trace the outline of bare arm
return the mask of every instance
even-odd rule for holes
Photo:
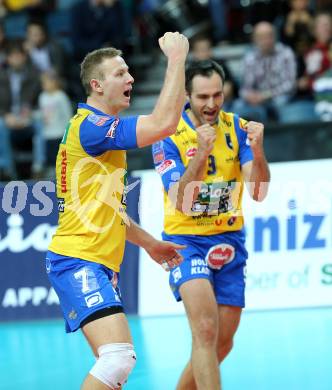
[[[207,124],[204,124],[196,129],[198,138],[198,149],[195,155],[190,162],[185,172],[174,189],[177,193],[172,193],[172,186],[170,189],[169,195],[171,199],[174,199],[174,204],[176,205],[176,209],[182,212],[189,212],[191,209],[194,201],[196,200],[200,190],[200,186],[206,173],[207,165],[207,159],[213,148],[213,145],[216,137],[214,128]]]
[[[151,115],[139,116],[137,123],[137,146],[143,147],[165,138],[174,133],[178,124],[185,99],[185,62],[189,46],[187,38],[181,34],[177,33],[166,33],[163,37],[159,39],[159,45],[166,56],[168,60],[166,73],[164,83],[160,95]]]
[[[185,248],[185,246],[176,244],[171,242],[157,240],[151,235],[143,229],[135,222],[129,217],[130,222],[126,228],[126,239],[130,242],[136,245],[143,247],[153,260],[160,264],[167,263],[168,267],[171,268],[177,266],[183,259],[181,255],[177,251],[177,250]]]
[[[261,123],[251,122],[253,121],[247,123],[244,129],[248,133],[248,137],[253,154],[253,160],[243,165],[242,168],[243,175],[250,195],[255,201],[263,201],[267,195],[270,179],[270,173],[266,158],[265,157],[263,146],[263,135],[264,127]]]

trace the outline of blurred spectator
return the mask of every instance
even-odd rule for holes
[[[317,10],[324,11],[332,11],[332,4],[331,0],[315,0],[316,8]]]
[[[224,92],[224,98],[223,111],[232,111],[232,106],[234,99],[237,90],[235,81],[226,63],[219,58],[214,58],[213,53],[212,42],[210,38],[206,36],[199,36],[192,40],[191,47],[191,52],[190,52],[192,60],[204,60],[211,59],[215,61],[224,68],[225,76],[225,80],[223,92]]]
[[[122,2],[118,0],[82,0],[73,6],[71,10],[72,38],[72,43],[76,60],[80,62],[87,53],[98,48],[105,46],[112,46],[123,50],[127,38],[124,34]]]
[[[234,105],[234,111],[246,118],[261,121],[265,121],[270,118],[279,119],[280,111],[287,103],[293,95],[296,81],[296,63],[293,51],[288,47],[276,41],[275,31],[273,25],[267,22],[260,22],[254,27],[253,38],[255,47],[248,52],[245,56],[244,61],[242,85],[240,87],[240,95],[242,99],[237,100]]]
[[[312,34],[314,19],[310,12],[309,4],[309,0],[290,0],[290,11],[286,17],[285,23],[282,29],[282,33],[283,41],[293,49],[296,57],[297,67],[297,78],[299,79],[305,75],[305,64],[304,59],[305,55],[308,51],[313,43],[313,38]],[[301,99],[306,98],[311,98],[307,91],[296,88],[296,97]]]
[[[8,42],[5,35],[5,31],[3,26],[4,25],[0,24],[0,68],[1,70],[4,66],[6,61],[6,50]]]
[[[49,71],[53,69],[63,78],[65,78],[66,67],[68,67],[68,63],[66,63],[66,56],[64,50],[59,43],[48,38],[47,32],[45,27],[42,23],[33,21],[28,24],[27,29],[26,39],[24,43],[24,46],[30,57],[30,59],[34,66],[41,72]]]
[[[0,137],[1,141],[0,146],[0,168],[4,176],[9,177],[15,177],[16,173],[12,147],[18,143],[26,142],[29,144],[33,139],[33,170],[36,174],[41,170],[44,160],[40,132],[40,128],[33,115],[33,110],[35,107],[40,89],[39,72],[29,63],[27,55],[21,42],[15,41],[8,45],[7,56],[7,68],[0,72]]]
[[[298,79],[298,89],[303,92],[311,95],[312,91],[312,85],[315,79],[327,70],[330,66],[330,62],[328,54],[328,44],[332,37],[332,20],[330,14],[326,13],[317,14],[314,21],[314,33],[315,43],[306,54],[304,59],[305,65],[305,72],[303,76]]]
[[[314,95],[316,103],[315,109],[317,114],[321,120],[326,121],[332,121],[332,41],[330,41],[328,48],[329,48],[328,53],[329,59],[331,64],[329,69],[314,81],[313,85]]]
[[[285,23],[283,29],[283,34],[285,38],[285,43],[286,43],[293,48],[296,53],[298,45],[305,44],[304,40],[306,40],[310,37],[314,20],[310,12],[309,5],[309,0],[290,0],[290,10],[286,17]]]
[[[5,4],[5,0],[0,0],[0,20],[5,17],[8,11],[6,6]]]
[[[68,97],[61,87],[61,81],[58,75],[53,71],[49,71],[42,74],[41,79],[43,92],[39,96],[38,103],[41,116],[42,133],[46,146],[46,167],[50,166],[54,169],[59,144],[70,119],[72,116],[72,105]]]
[[[227,15],[228,7],[227,1],[223,0],[208,0],[210,16],[212,21],[213,32],[213,36],[216,42],[224,41],[224,40],[228,39],[228,19]]]

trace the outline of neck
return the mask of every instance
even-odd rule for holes
[[[106,114],[113,116],[117,116],[119,114],[119,110],[118,110],[114,107],[111,106],[103,101],[98,97],[94,96],[88,96],[87,100],[87,104],[101,111]]]
[[[187,113],[189,118],[193,124],[195,128],[196,128],[202,125],[201,121],[196,116],[192,111],[193,110],[189,109],[188,113]]]

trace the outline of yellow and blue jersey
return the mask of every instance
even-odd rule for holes
[[[77,112],[70,121],[68,125],[59,148],[56,164],[56,181],[59,217],[59,223],[48,250],[58,254],[100,263],[117,272],[122,261],[125,243],[126,221],[126,154],[125,150],[137,147],[136,131],[137,117],[120,118],[108,115],[86,104],[80,103]]]
[[[183,113],[174,135],[153,145],[153,157],[156,170],[161,176],[164,189],[164,233],[168,235],[198,235],[207,236],[239,231],[243,228],[243,218],[241,205],[243,188],[243,178],[240,167],[253,159],[246,132],[242,128],[246,122],[235,114],[220,111],[218,120],[214,127],[216,131],[216,140],[212,151],[207,160],[206,172],[197,198],[189,212],[183,213],[175,209],[173,197],[169,189],[178,182],[185,171],[191,159],[196,153],[198,146],[196,130],[188,115],[189,103],[184,108]],[[189,186],[187,194],[187,200],[190,204],[193,186]]]

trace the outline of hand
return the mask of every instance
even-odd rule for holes
[[[188,40],[184,35],[177,32],[166,32],[163,37],[159,38],[159,45],[161,49],[165,55],[168,59],[180,59],[184,61],[186,59],[189,49],[189,44]]]
[[[247,132],[247,137],[250,143],[250,146],[252,150],[254,155],[261,154],[263,151],[263,141],[264,125],[261,123],[256,122],[252,121],[250,121],[246,123],[246,124],[243,128],[244,131]]]
[[[309,87],[309,78],[307,76],[304,76],[300,77],[297,81],[297,85],[299,90],[307,90]]]
[[[154,261],[163,266],[163,267],[167,272],[171,268],[173,268],[180,264],[183,260],[183,257],[177,251],[186,247],[186,246],[173,243],[168,241],[164,241],[154,240],[152,244],[149,248],[145,248],[147,252]]]
[[[211,126],[208,124],[204,124],[196,128],[198,144],[198,149],[197,154],[200,154],[207,158],[207,157],[212,151],[216,137],[215,129]]]

